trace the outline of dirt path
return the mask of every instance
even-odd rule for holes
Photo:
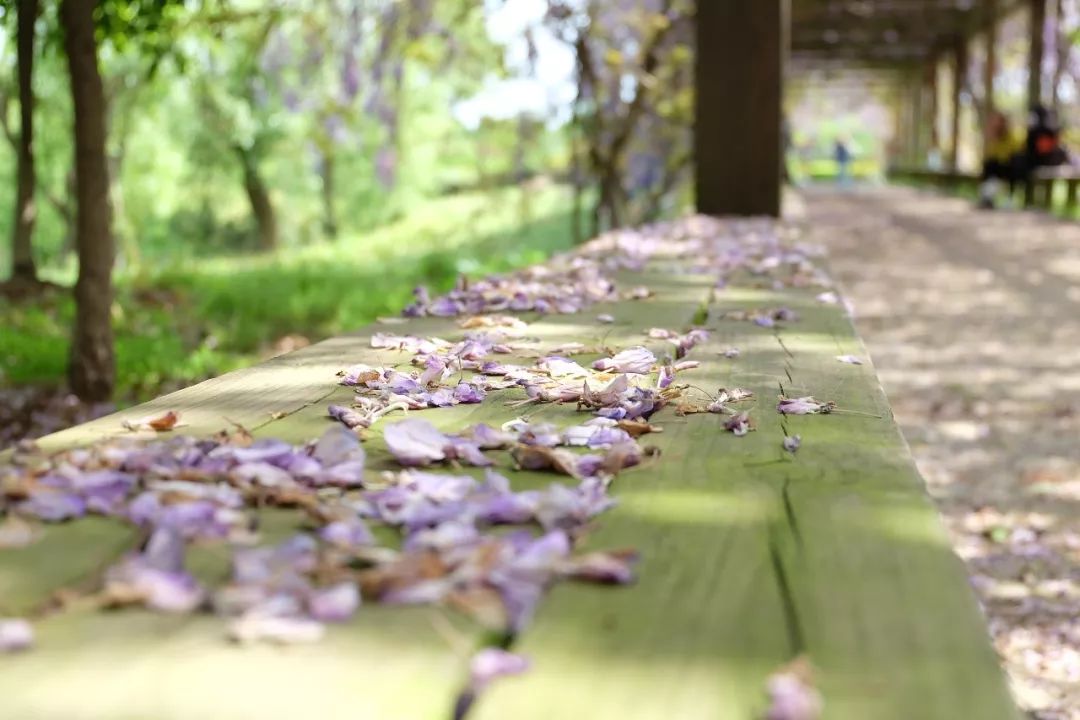
[[[1020,705],[1038,720],[1080,720],[1080,226],[1033,213],[973,211],[969,203],[900,187],[846,191],[814,189],[803,192],[808,238],[829,248],[833,270],[855,308],[856,320],[924,477],[952,532],[956,550],[968,564],[973,583],[989,616],[991,630]]]

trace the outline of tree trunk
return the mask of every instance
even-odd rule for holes
[[[579,135],[575,118],[571,123],[570,128],[571,144],[572,206],[571,231],[575,245],[583,243],[585,239],[583,235],[582,217],[584,186]]]
[[[105,101],[97,54],[94,19],[95,0],[61,0],[60,17],[71,83],[74,114],[74,145],[76,184],[76,246],[79,262],[78,280],[75,289],[76,311],[69,366],[69,382],[73,391],[85,401],[104,401],[112,395],[115,378],[115,363],[110,313],[112,302],[111,274],[115,255],[114,241],[111,232],[111,216],[106,152]]]
[[[1068,62],[1069,53],[1072,48],[1072,43],[1065,30],[1063,23],[1065,10],[1064,5],[1064,0],[1058,0],[1055,4],[1055,15],[1053,27],[1056,35],[1055,44],[1055,61],[1052,79],[1051,98],[1052,106],[1055,112],[1060,112],[1062,101],[1060,88]]]
[[[323,228],[324,236],[329,239],[335,239],[338,235],[338,224],[335,203],[335,159],[332,151],[320,151],[320,157],[321,163],[320,168],[321,190],[323,209]]]
[[[35,193],[36,180],[33,145],[33,120],[34,100],[32,84],[35,36],[35,24],[39,11],[38,0],[17,0],[17,76],[20,111],[20,129],[18,143],[17,195],[14,210],[12,246],[13,251],[12,274],[13,278],[32,282],[36,280],[36,268],[32,251],[32,236],[36,218]]]
[[[278,232],[275,212],[269,192],[260,174],[255,157],[250,149],[238,145],[234,147],[240,159],[243,170],[245,190],[249,200],[256,226],[260,249],[267,251],[273,251],[278,246]]]

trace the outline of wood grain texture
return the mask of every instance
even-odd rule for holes
[[[658,414],[665,456],[653,471],[618,479],[619,508],[603,519],[588,541],[596,547],[633,543],[643,554],[641,578],[632,592],[604,594],[570,585],[556,590],[517,649],[535,661],[529,676],[494,687],[479,708],[478,718],[752,718],[765,711],[765,678],[786,660],[804,654],[814,664],[829,719],[1017,718],[961,563],[953,554],[862,345],[848,319],[837,308],[817,305],[807,293],[732,289],[721,293],[710,309],[715,339],[690,354],[708,363],[692,375],[694,383],[710,391],[734,385],[754,390],[757,431],[741,439],[722,431],[717,416],[673,417],[670,409]],[[779,305],[796,308],[802,319],[777,331],[719,318],[725,311]],[[774,408],[781,390],[790,396],[813,394],[854,413],[784,418]],[[793,457],[781,449],[784,435],[801,434],[803,446]],[[868,364],[855,367],[835,360],[841,354],[856,354]],[[719,359],[717,354],[732,345],[743,351],[737,360]]]
[[[705,393],[732,386],[751,388],[757,431],[741,439],[723,430],[719,415],[680,416],[668,407],[654,418],[665,431],[642,439],[663,455],[617,477],[613,491],[621,504],[598,520],[584,547],[598,549],[634,547],[641,551],[640,580],[629,589],[563,584],[551,591],[532,627],[512,646],[533,660],[530,674],[500,682],[480,699],[472,716],[486,720],[545,718],[756,718],[764,711],[766,676],[798,654],[815,664],[829,719],[1005,720],[1016,717],[961,565],[953,555],[871,367],[838,363],[838,354],[867,356],[848,319],[835,307],[818,305],[807,292],[736,288],[714,293],[710,279],[666,271],[625,277],[624,284],[647,284],[657,292],[652,300],[593,307],[586,315],[529,318],[540,349],[573,340],[616,348],[643,343],[660,352],[665,344],[644,338],[649,326],[685,330],[704,305],[713,337],[690,353],[704,365],[679,376]],[[39,648],[28,655],[0,658],[0,716],[48,720],[63,718],[447,718],[465,678],[467,656],[486,640],[482,629],[442,609],[365,606],[348,626],[331,628],[324,644],[286,649],[233,647],[224,641],[221,620],[132,612],[59,614],[39,623]],[[303,442],[327,428],[326,403],[348,400],[352,391],[334,385],[334,372],[354,362],[403,364],[408,355],[369,348],[372,331],[461,337],[452,321],[425,320],[370,328],[183,391],[44,440],[51,450],[123,432],[121,419],[180,409],[189,424],[180,431],[202,435],[239,422],[261,435]],[[56,527],[33,549],[0,553],[0,610],[19,613],[61,586],[90,579],[131,542],[122,529],[82,522]],[[447,431],[480,421],[498,424],[521,414],[566,425],[583,420],[572,406],[507,406],[517,391],[493,393],[485,404],[418,413]],[[725,311],[780,305],[796,308],[802,319],[776,331],[722,318]],[[774,411],[780,391],[836,401],[847,412],[786,419]],[[552,475],[511,471],[508,454],[496,453],[498,464],[519,490],[565,480]],[[371,472],[391,468],[377,425],[367,442]],[[283,535],[299,528],[298,519],[283,513],[267,523],[268,534]],[[193,557],[202,575],[221,571],[225,558],[211,553]],[[794,457],[780,448],[784,433],[800,433],[804,445]],[[616,323],[598,326],[593,317],[611,313]],[[743,352],[733,361],[720,354],[733,345]]]

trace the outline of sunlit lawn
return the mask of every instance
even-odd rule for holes
[[[193,260],[136,277],[122,272],[117,276],[118,297],[113,309],[118,363],[118,399],[122,401],[148,397],[170,387],[215,375],[266,357],[285,336],[299,336],[312,341],[361,327],[376,317],[396,313],[410,300],[412,287],[423,282],[435,289],[447,289],[459,273],[487,273],[534,263],[570,246],[570,193],[564,186],[528,190],[527,216],[523,213],[521,189],[510,189],[453,196],[434,200],[397,222],[367,232],[263,256],[244,255]],[[64,377],[73,307],[67,295],[27,306],[0,305],[0,381],[8,383],[57,383]]]

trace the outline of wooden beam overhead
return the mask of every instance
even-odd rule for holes
[[[953,47],[957,37],[966,40],[985,30],[988,8],[995,4],[995,0],[792,0],[792,56],[806,62],[836,60],[851,62],[865,61],[879,65],[908,63],[931,58],[934,54]],[[996,14],[1001,16],[1031,4],[1033,0],[996,0]]]

